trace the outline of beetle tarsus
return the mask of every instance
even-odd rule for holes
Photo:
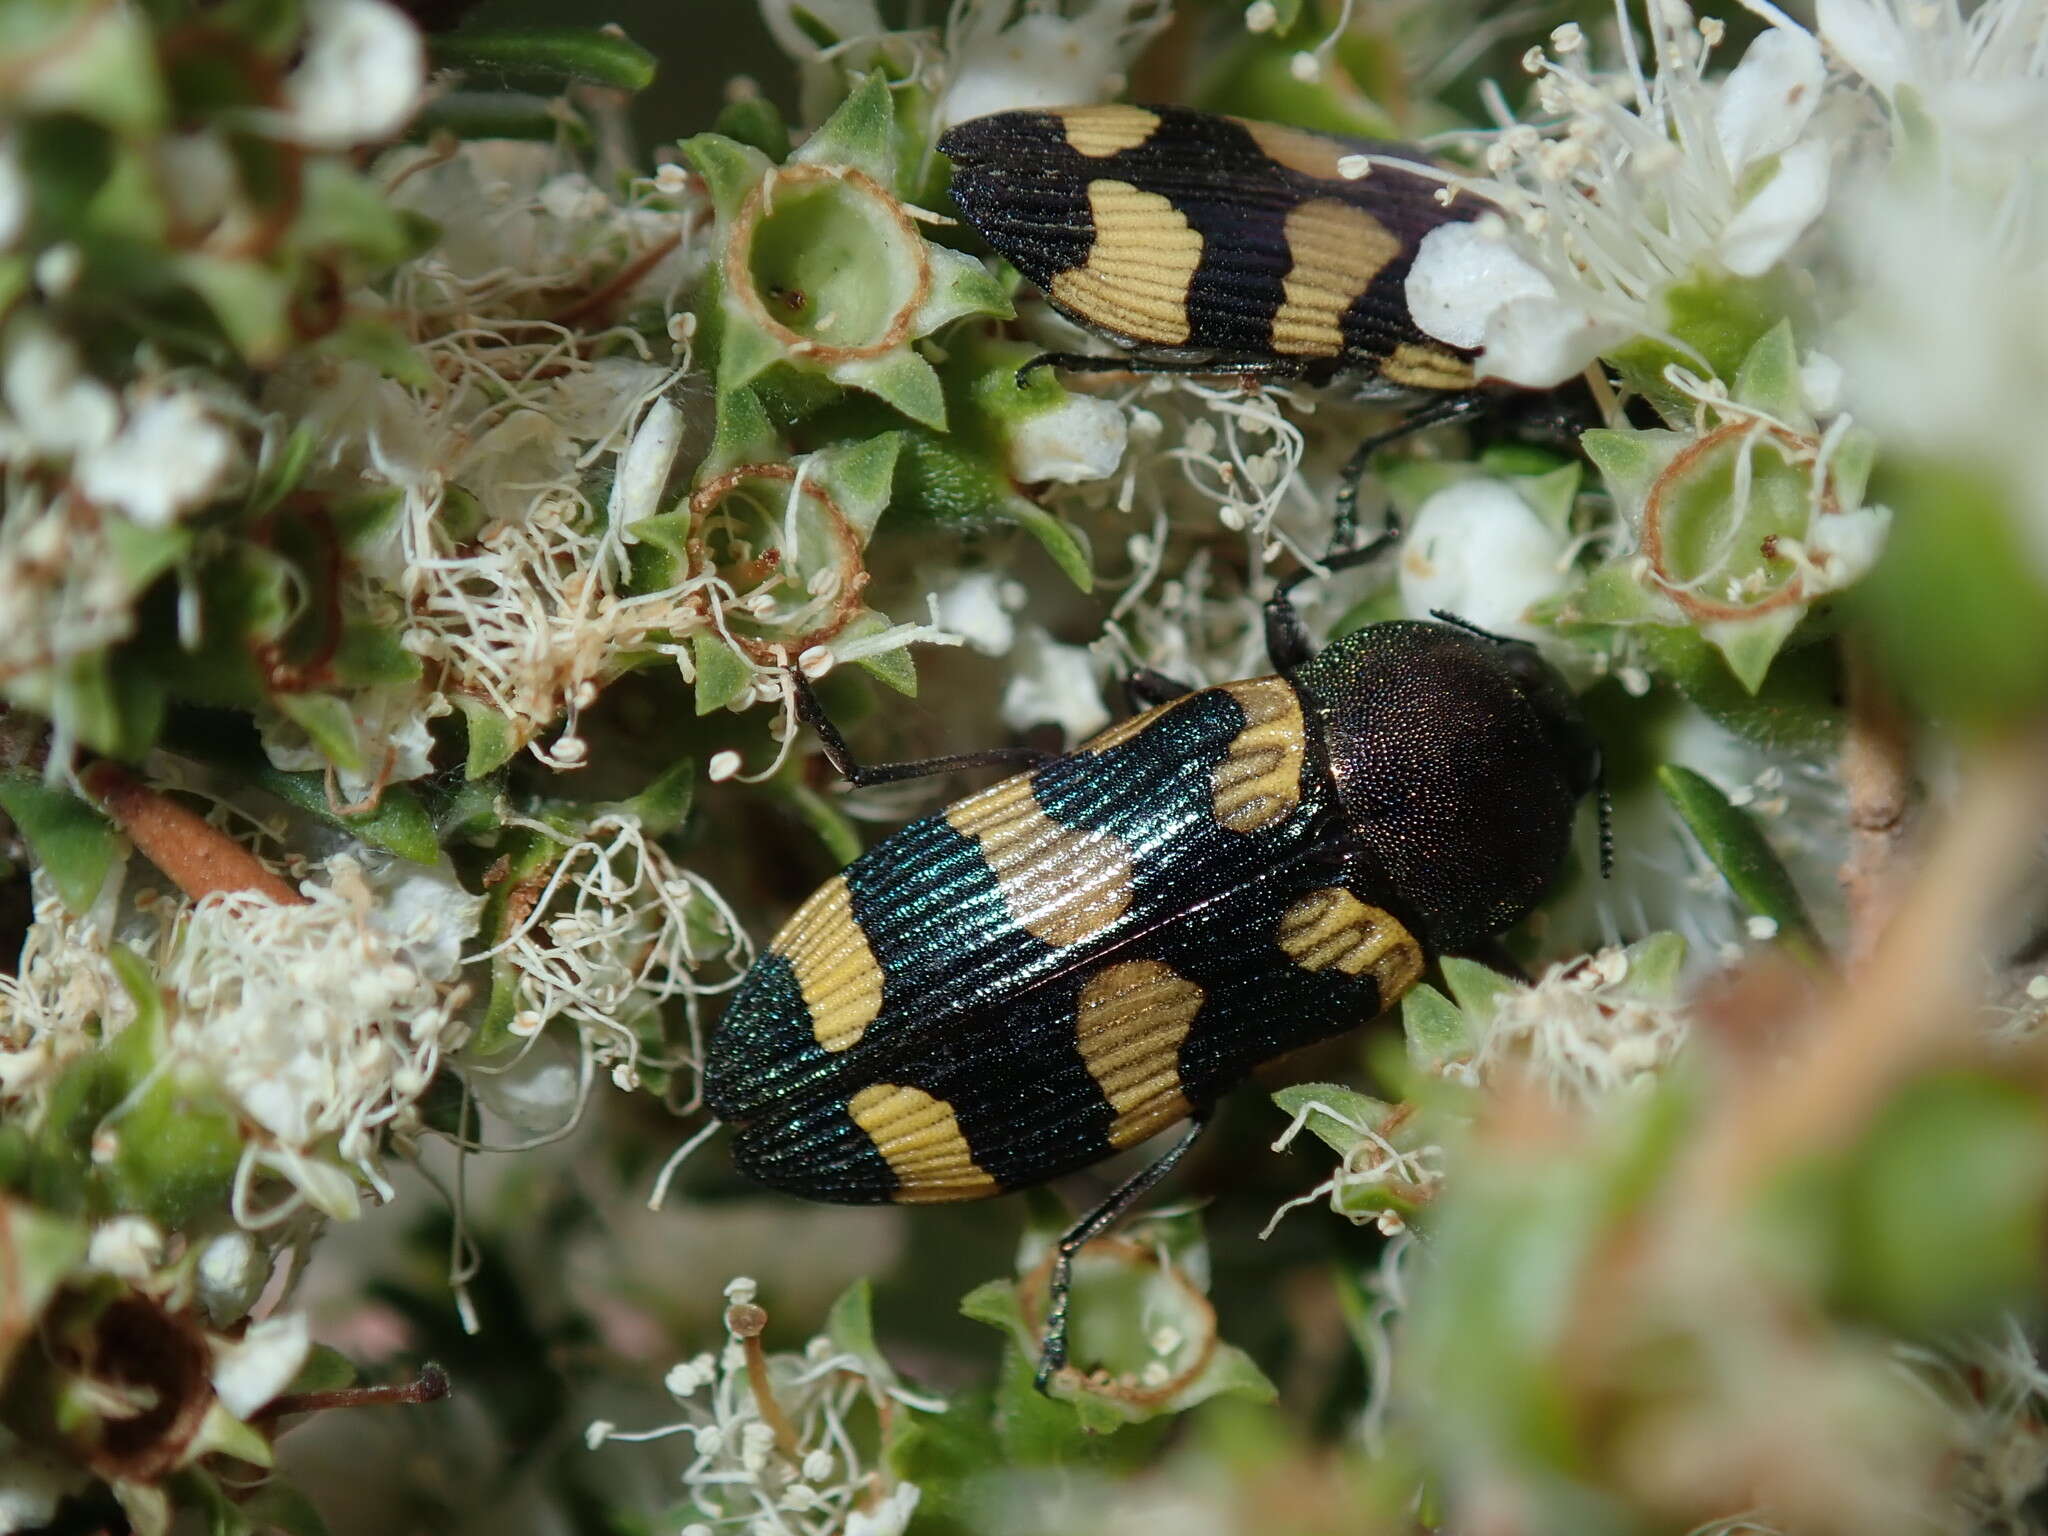
[[[1034,1385],[1040,1393],[1049,1393],[1051,1381],[1067,1363],[1067,1326],[1070,1307],[1073,1258],[1081,1249],[1119,1222],[1135,1203],[1164,1179],[1191,1149],[1207,1127],[1207,1111],[1195,1114],[1180,1139],[1157,1159],[1127,1179],[1059,1238],[1048,1287],[1048,1309]]]
[[[863,765],[856,760],[843,737],[824,710],[810,682],[801,671],[791,668],[789,673],[799,719],[810,725],[818,736],[827,760],[850,785],[861,788],[978,767],[1011,765],[1028,770],[1048,761],[1057,754],[1026,747],[995,747],[972,752],[887,764]]]

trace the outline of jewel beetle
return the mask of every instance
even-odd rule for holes
[[[1168,372],[1341,383],[1358,395],[1416,405],[1398,426],[1359,445],[1340,476],[1338,546],[1347,545],[1359,481],[1374,451],[1422,427],[1481,414],[1515,391],[1476,380],[1473,350],[1424,333],[1409,308],[1405,280],[1425,237],[1446,225],[1473,220],[1490,206],[1467,193],[1451,199],[1420,151],[1397,143],[1335,138],[1303,130],[1173,107],[1110,104],[997,113],[956,124],[937,143],[952,164],[952,197],[966,219],[1064,315],[1124,349],[1125,357],[1050,352],[1025,365],[1077,371]]]
[[[1395,1004],[1439,953],[1483,946],[1537,905],[1563,868],[1578,803],[1599,780],[1600,751],[1565,682],[1533,647],[1450,623],[1395,621],[1369,625],[1313,654],[1290,594],[1307,570],[1284,580],[1264,610],[1271,675],[1194,690],[1145,671],[1130,680],[1139,713],[1058,756],[1005,748],[909,763],[861,766],[797,672],[797,704],[836,769],[857,786],[1012,760],[1026,769],[891,834],[804,900],[744,979],[709,1041],[703,1087],[712,1112],[735,1129],[734,1160],[754,1180],[812,1200],[919,1204],[991,1197],[1079,1169],[1187,1121],[1187,1134],[1062,1236],[1054,1265],[1039,1385],[1065,1364],[1066,1299],[1073,1253],[1107,1229],[1188,1150],[1219,1097],[1268,1059],[1365,1022]],[[1391,544],[1391,533],[1326,565],[1360,565]]]

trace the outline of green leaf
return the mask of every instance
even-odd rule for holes
[[[38,776],[21,772],[0,773],[0,805],[20,831],[38,865],[46,872],[66,909],[76,915],[88,911],[121,854],[121,839],[113,827],[94,809],[70,791],[45,784]]]
[[[1394,1110],[1394,1105],[1335,1083],[1310,1083],[1285,1086],[1272,1094],[1273,1103],[1291,1118],[1307,1115],[1302,1125],[1340,1156],[1347,1154],[1363,1140],[1369,1139],[1359,1127],[1377,1128]]]
[[[472,781],[482,779],[504,765],[519,751],[521,743],[511,722],[494,701],[458,694],[455,702],[465,721],[467,745],[465,764],[465,779]]]
[[[729,102],[721,109],[713,125],[718,134],[759,151],[768,159],[779,164],[788,157],[791,147],[789,131],[780,113],[768,98],[757,95]]]
[[[679,829],[686,822],[692,807],[696,784],[697,766],[694,759],[686,757],[678,760],[651,780],[638,794],[615,804],[618,810],[635,818],[647,835],[659,837]]]
[[[1833,644],[1802,645],[1777,657],[1762,684],[1754,692],[1741,686],[1723,656],[1693,630],[1666,625],[1647,625],[1636,631],[1655,672],[1675,683],[1685,696],[1714,722],[1766,750],[1820,756],[1833,752],[1839,743],[1843,721],[1840,703],[1842,688],[1838,655]]]
[[[1887,452],[1873,479],[1873,494],[1895,513],[1886,548],[1874,569],[1844,597],[1844,605],[1872,636],[1890,678],[1912,706],[1937,720],[1956,722],[1974,731],[1999,732],[2038,718],[2048,701],[2048,590],[2026,530],[2032,491],[2004,484],[1984,463]]]
[[[1021,497],[1011,497],[1002,504],[1000,515],[1028,532],[1037,540],[1065,576],[1083,593],[1093,591],[1093,576],[1090,556],[1078,533],[1059,518]]]
[[[415,863],[431,865],[439,862],[440,850],[432,820],[416,795],[407,785],[386,785],[375,808],[358,813],[339,814],[329,802],[325,775],[319,772],[289,772],[265,765],[245,767],[255,786],[333,826],[340,827],[365,842]]]
[[[1718,787],[1695,771],[1678,764],[1664,764],[1657,771],[1658,784],[1737,897],[1749,911],[1776,924],[1776,940],[1811,963],[1825,964],[1825,952],[1790,876],[1751,817],[1730,802]]]
[[[568,148],[584,148],[592,143],[592,134],[580,116],[567,110],[557,95],[550,94],[457,90],[434,96],[415,117],[408,136],[419,141],[443,132],[461,140],[563,141]]]
[[[696,673],[695,688],[696,712],[700,717],[726,707],[745,693],[752,680],[752,672],[744,660],[717,635],[708,631],[699,631],[692,639],[692,651]]]
[[[353,712],[349,702],[337,696],[323,693],[283,693],[275,696],[274,702],[281,713],[304,730],[315,749],[337,767],[350,772],[362,772],[364,759]]]
[[[419,254],[415,229],[387,199],[381,186],[353,172],[348,161],[338,157],[311,157],[305,165],[299,214],[293,229],[293,239],[302,250],[319,251],[334,247],[349,251],[374,268],[384,268]]]
[[[1891,1328],[1919,1337],[1954,1334],[1993,1323],[2008,1307],[2026,1307],[2042,1290],[2044,1239],[2048,1239],[2048,1118],[2034,1093],[1981,1074],[1954,1072],[1914,1082],[1888,1107],[1845,1163],[1843,1285],[1854,1305]]]
[[[529,28],[465,29],[434,34],[429,39],[430,57],[435,68],[460,70],[523,85],[540,85],[567,80],[580,80],[629,92],[643,91],[654,81],[658,61],[649,50],[615,33],[580,27]]]
[[[1733,675],[1749,694],[1757,693],[1782,645],[1804,616],[1804,604],[1794,604],[1764,612],[1752,618],[1708,622],[1699,626],[1699,633],[1724,656]]]
[[[791,779],[778,781],[778,791],[807,827],[817,837],[836,864],[842,868],[861,855],[864,846],[858,828],[831,799],[801,783]]]

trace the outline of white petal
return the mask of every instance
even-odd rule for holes
[[[1815,13],[1818,32],[1827,45],[1846,65],[1887,95],[1915,75],[1912,58],[1913,51],[1887,6],[1868,0],[1817,0]]]
[[[871,1510],[855,1509],[848,1514],[844,1536],[901,1536],[918,1504],[921,1492],[917,1485],[905,1483],[898,1485],[880,1505]]]
[[[613,491],[610,513],[612,522],[621,528],[656,514],[678,452],[683,428],[681,413],[664,397],[652,403],[620,458]]]
[[[218,1347],[211,1375],[214,1388],[223,1405],[238,1419],[246,1419],[279,1395],[297,1374],[306,1359],[311,1343],[304,1313],[292,1313],[254,1323],[238,1341]]]
[[[76,481],[90,500],[119,508],[136,523],[159,528],[208,498],[226,474],[235,457],[233,439],[194,396],[181,394],[144,399],[133,408],[128,421],[111,444],[80,456],[75,467]]]
[[[1503,305],[1524,297],[1555,298],[1555,289],[1546,275],[1516,252],[1506,240],[1471,221],[1442,225],[1425,236],[1403,285],[1407,304],[1419,328],[1437,339],[1459,347],[1477,347],[1486,337],[1490,320]]]
[[[1556,298],[1529,296],[1504,304],[1491,318],[1476,369],[1479,376],[1534,388],[1548,388],[1575,376],[1607,347],[1626,338],[1631,333],[1620,326],[1602,322],[1582,308]]]
[[[1121,461],[1127,441],[1127,422],[1123,409],[1113,401],[1072,393],[1060,404],[1028,418],[1011,428],[1009,438],[1010,469],[1018,481],[1028,484],[1051,481],[1068,484],[1103,478],[1113,473]]]
[[[1566,578],[1559,564],[1565,541],[1507,484],[1496,480],[1475,478],[1430,495],[1417,512],[1405,541],[1399,567],[1399,586],[1405,609],[1416,618],[1441,608],[1490,631],[1535,639],[1541,632],[1524,617],[1533,604],[1562,590]]]
[[[1854,583],[1874,565],[1889,532],[1891,512],[1883,506],[1872,505],[1845,512],[1827,513],[1815,517],[1809,528],[1807,542],[1809,555],[1828,557],[1822,571],[1821,590],[1835,590]]]
[[[1110,717],[1102,702],[1096,661],[1086,647],[1057,643],[1041,630],[1030,631],[1018,648],[1017,663],[1002,697],[1001,712],[1005,724],[1019,731],[1044,723],[1058,723],[1069,742],[1079,741],[1108,725]]]
[[[119,405],[111,389],[83,372],[78,354],[71,344],[44,326],[24,321],[11,330],[5,346],[4,376],[0,376],[0,393],[32,448],[47,453],[70,453],[96,448],[111,441],[119,425]]]
[[[970,647],[987,655],[996,656],[1006,654],[1015,640],[1015,620],[1001,600],[1002,578],[993,571],[971,571],[956,577],[933,594],[934,619],[939,626],[960,636]]]
[[[1715,110],[1715,133],[1730,171],[1739,178],[1742,168],[1784,150],[1799,138],[1821,97],[1826,71],[1818,44],[1803,29],[1773,28],[1758,36],[1720,88]]]
[[[1723,232],[1716,251],[1723,265],[1738,276],[1755,276],[1775,265],[1819,215],[1826,203],[1830,176],[1830,149],[1824,140],[1814,139],[1793,146],[1781,156],[1775,175],[1734,215]]]
[[[301,59],[283,85],[286,113],[279,135],[309,147],[344,148],[394,136],[412,116],[425,82],[425,52],[419,32],[403,11],[383,0],[315,0],[308,10],[309,28]]]

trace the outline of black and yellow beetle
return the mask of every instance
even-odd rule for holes
[[[1577,804],[1599,777],[1599,751],[1562,678],[1529,646],[1450,624],[1404,621],[1371,624],[1312,655],[1290,594],[1301,574],[1284,581],[1265,609],[1272,675],[1191,691],[1149,672],[1132,679],[1133,702],[1152,706],[1056,758],[1012,749],[862,768],[796,673],[799,703],[836,768],[857,786],[1026,757],[1034,766],[895,832],[815,892],[779,931],[735,995],[709,1045],[704,1091],[714,1113],[737,1129],[733,1156],[745,1174],[801,1197],[838,1202],[953,1202],[993,1196],[1076,1170],[1188,1120],[1188,1134],[1061,1238],[1039,1383],[1064,1364],[1066,1294],[1072,1253],[1106,1229],[1187,1150],[1216,1100],[1262,1062],[1380,1015],[1419,979],[1432,954],[1484,945],[1539,902],[1564,863]],[[1362,564],[1390,543],[1391,535],[1329,564]]]
[[[1433,338],[1416,325],[1405,282],[1424,237],[1444,225],[1472,220],[1489,206],[1468,193],[1451,198],[1421,152],[1401,144],[1333,138],[1293,128],[1169,107],[1112,104],[994,114],[955,125],[937,144],[953,164],[952,197],[968,221],[1064,315],[1122,347],[1127,357],[1048,353],[1027,364],[1076,371],[1172,372],[1339,383],[1359,396],[1416,404],[1404,422],[1358,446],[1340,479],[1338,545],[1348,544],[1358,481],[1373,451],[1419,428],[1482,414],[1513,391],[1476,380],[1473,351]]]

